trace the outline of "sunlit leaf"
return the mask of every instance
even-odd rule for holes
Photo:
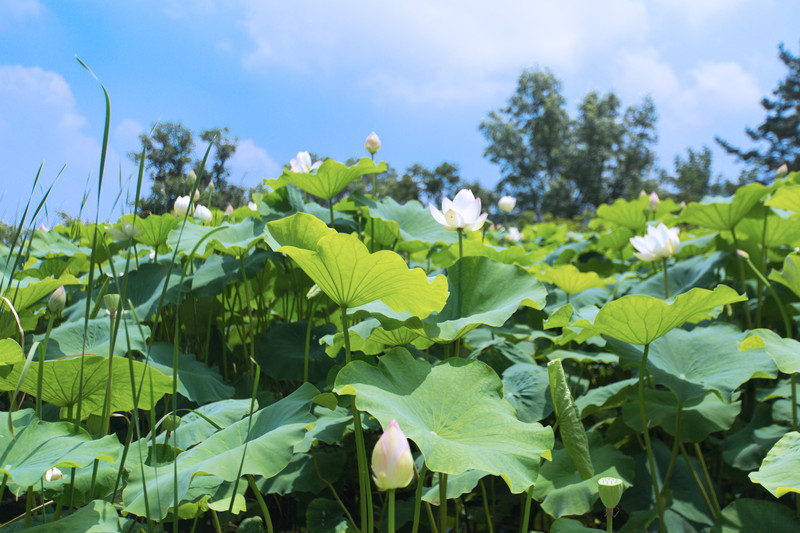
[[[377,165],[373,163],[371,159],[364,157],[356,165],[349,167],[332,159],[325,159],[315,173],[300,173],[294,172],[289,169],[284,169],[283,174],[278,178],[264,181],[266,185],[274,189],[291,184],[319,198],[327,200],[331,199],[344,189],[351,182],[360,180],[363,175],[385,172],[387,167],[385,162],[381,162]]]
[[[680,215],[681,221],[707,228],[721,231],[733,229],[748,213],[768,191],[768,188],[758,183],[754,183],[738,188],[734,196],[725,198],[715,197],[704,199],[702,203],[690,202]]]
[[[763,461],[758,471],[748,474],[752,482],[760,484],[777,498],[791,492],[800,493],[800,433],[793,431],[784,435],[771,449]]]

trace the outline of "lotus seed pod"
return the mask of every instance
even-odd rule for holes
[[[181,422],[181,418],[176,415],[173,414],[166,416],[162,422],[162,428],[166,431],[174,431],[180,426]]]
[[[51,295],[48,302],[48,308],[50,312],[55,313],[61,312],[65,308],[66,302],[66,294],[64,286],[62,285],[55,290]]]
[[[119,307],[120,298],[119,294],[106,294],[104,297],[104,303],[107,310],[109,314],[114,315],[117,311]]]
[[[623,481],[617,478],[611,477],[604,477],[598,480],[599,495],[603,504],[606,508],[615,508],[619,503],[624,490]]]

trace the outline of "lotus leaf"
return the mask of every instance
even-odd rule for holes
[[[791,492],[800,493],[800,433],[793,431],[784,435],[771,449],[762,463],[758,471],[748,474],[752,482],[760,484],[777,498]]]
[[[524,423],[518,420],[512,406],[503,399],[502,383],[492,369],[480,361],[450,358],[435,368],[423,361],[415,360],[406,349],[396,348],[380,358],[378,368],[360,361],[354,361],[342,369],[337,376],[334,389],[339,394],[355,395],[356,407],[376,417],[384,428],[395,418],[406,435],[420,449],[430,470],[455,475],[471,470],[478,470],[503,477],[513,493],[523,492],[535,482],[540,457],[549,457],[553,442],[552,428],[544,427],[537,423]]]
[[[353,181],[358,181],[363,175],[385,172],[387,168],[385,161],[376,165],[368,158],[363,158],[355,165],[349,167],[332,159],[325,160],[315,173],[302,173],[294,172],[288,169],[284,169],[283,174],[278,178],[264,181],[266,185],[274,189],[291,184],[321,199],[329,200],[335,196]]]
[[[730,231],[741,221],[768,191],[767,187],[757,183],[754,183],[738,188],[734,196],[725,198],[714,198],[704,199],[702,203],[692,202],[683,210],[680,216],[681,221],[720,231]]]

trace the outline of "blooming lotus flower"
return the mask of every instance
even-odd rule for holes
[[[650,194],[649,199],[649,207],[652,212],[656,212],[660,203],[660,199],[655,191],[654,191]]]
[[[373,478],[379,490],[387,490],[406,487],[411,481],[414,473],[414,465],[408,441],[397,422],[393,419],[373,449],[371,466],[374,474]]]
[[[518,242],[523,239],[523,233],[519,232],[519,230],[515,227],[510,227],[507,234],[504,236],[505,240],[512,242]]]
[[[143,228],[130,223],[123,223],[118,227],[111,227],[107,230],[110,236],[116,241],[129,240],[141,236],[144,232]]]
[[[373,155],[378,152],[381,146],[381,142],[379,138],[375,132],[371,132],[366,139],[365,144],[365,148],[369,153]]]
[[[48,470],[45,474],[45,481],[49,482],[63,479],[63,474],[59,469],[54,467]]]
[[[507,213],[513,210],[516,204],[516,198],[509,196],[503,196],[498,202],[498,206],[500,210]]]
[[[290,160],[290,166],[292,171],[298,173],[309,173],[314,170],[316,170],[323,163],[319,160],[312,165],[310,155],[308,151],[298,152],[297,157]]]
[[[47,307],[50,312],[55,313],[61,312],[65,308],[66,302],[66,293],[63,285],[57,288],[51,295],[48,301]]]
[[[442,202],[442,210],[440,211],[429,202],[429,209],[434,219],[448,230],[455,230],[472,231],[480,229],[485,221],[488,215],[487,213],[481,214],[481,203],[480,198],[475,198],[471,190],[463,189],[456,194],[452,201],[445,197]]]
[[[211,211],[206,207],[202,205],[197,205],[194,212],[194,216],[203,220],[207,222],[212,220],[213,216]]]
[[[258,207],[257,204],[251,201],[249,202],[248,203],[248,208],[253,211],[258,211]]]
[[[662,222],[657,226],[649,226],[645,236],[635,236],[630,239],[631,243],[637,251],[633,254],[642,261],[655,261],[661,259],[670,257],[675,254],[680,244],[679,233],[679,228],[667,228]]]
[[[175,200],[174,207],[175,214],[178,216],[183,216],[188,212],[191,201],[190,197],[188,196],[180,196]]]

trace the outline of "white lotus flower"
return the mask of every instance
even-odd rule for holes
[[[406,487],[414,477],[414,463],[407,438],[398,425],[397,421],[393,419],[374,447],[371,464],[374,475],[374,481],[379,490],[388,490]]]
[[[188,212],[191,201],[190,197],[188,196],[180,196],[175,200],[174,207],[175,214],[178,216],[183,216]]]
[[[257,204],[251,201],[249,202],[248,203],[248,208],[253,211],[258,211],[258,207]]]
[[[498,206],[500,210],[507,213],[513,210],[516,204],[516,198],[509,196],[503,196],[498,202]]]
[[[298,173],[309,173],[314,170],[316,170],[323,163],[319,160],[312,165],[310,155],[308,151],[298,152],[297,157],[290,160],[290,166],[292,171]]]
[[[645,236],[635,236],[630,239],[631,243],[637,251],[633,254],[642,261],[655,261],[661,259],[670,257],[675,254],[680,244],[679,232],[679,228],[667,228],[662,222],[657,226],[649,226]]]
[[[212,212],[206,207],[202,205],[197,205],[194,212],[194,216],[203,220],[207,222],[211,221],[213,217]]]
[[[123,223],[118,227],[110,227],[107,231],[110,236],[116,241],[124,241],[139,237],[144,233],[144,229],[140,226],[135,226],[129,223]]]
[[[63,474],[59,469],[54,467],[48,470],[45,474],[45,481],[49,482],[63,479]]]
[[[365,148],[371,155],[377,153],[381,146],[381,142],[379,138],[375,132],[372,132],[366,139],[365,144]]]
[[[518,242],[523,239],[523,233],[519,232],[519,230],[515,227],[510,227],[507,233],[504,238],[510,242]]]
[[[433,204],[429,203],[429,209],[434,219],[448,230],[457,230],[472,231],[480,229],[484,223],[488,215],[487,213],[481,214],[481,203],[480,198],[475,198],[471,190],[463,189],[456,194],[452,201],[445,197],[442,202],[442,209],[440,212]]]

